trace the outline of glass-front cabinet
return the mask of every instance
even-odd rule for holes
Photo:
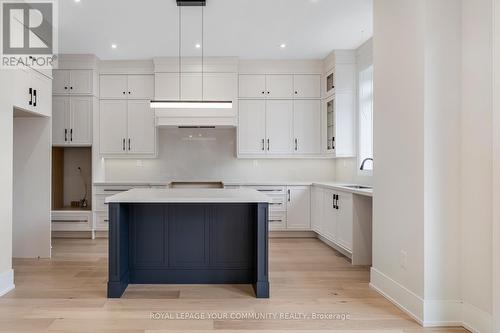
[[[335,149],[335,98],[332,98],[327,101],[326,108],[326,121],[327,147],[327,152],[333,152]]]

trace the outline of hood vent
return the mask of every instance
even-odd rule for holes
[[[191,128],[218,128],[237,127],[237,111],[234,109],[155,109],[156,125],[160,127]]]

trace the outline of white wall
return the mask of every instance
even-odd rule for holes
[[[473,1],[463,1],[463,87],[462,102],[463,106],[462,115],[462,162],[461,166],[462,198],[460,209],[463,230],[462,245],[463,260],[462,264],[463,298],[466,311],[466,321],[472,326],[483,326],[483,332],[487,330],[485,319],[480,318],[492,314],[492,186],[492,60],[492,0],[475,0]]]
[[[12,192],[13,194],[12,175],[13,123],[12,109],[10,101],[11,95],[11,90],[7,88],[11,85],[10,74],[5,70],[0,70],[0,151],[2,155],[0,159],[0,296],[14,287],[13,282],[12,259]]]
[[[377,162],[373,174],[374,195],[373,202],[373,264],[371,281],[374,286],[396,300],[419,318],[423,318],[423,309],[420,301],[424,295],[424,223],[424,90],[425,86],[424,79],[425,66],[424,61],[424,24],[425,2],[409,0],[375,0],[374,8],[374,158]],[[401,266],[405,256],[406,268]]]
[[[181,180],[213,180],[236,181],[286,181],[335,180],[335,161],[326,159],[265,159],[236,159],[236,134],[235,129],[210,129],[206,130],[176,129],[160,129],[159,134],[159,154],[158,159],[143,159],[141,168],[136,160],[105,159],[105,181],[158,181]],[[193,135],[193,139],[189,139],[189,135]]]
[[[51,197],[51,118],[37,117],[14,117],[13,160],[13,179],[14,183],[13,196],[12,236],[13,252],[13,257],[42,258],[50,258],[51,242],[51,227],[50,223]]]

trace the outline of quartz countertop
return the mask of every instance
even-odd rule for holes
[[[180,189],[149,189],[137,188],[114,195],[106,198],[105,203],[267,203],[271,202],[271,198],[256,190],[252,189]]]
[[[346,188],[345,183],[329,182],[314,182],[313,181],[312,186],[317,186],[330,189],[338,190],[355,194],[371,197],[373,197],[373,190],[372,188],[366,189],[359,189],[347,187]]]

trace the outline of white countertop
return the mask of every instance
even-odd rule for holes
[[[105,203],[267,203],[272,202],[270,198],[264,194],[253,189],[148,189],[138,188],[117,194],[106,198]]]
[[[355,194],[371,197],[373,197],[373,189],[358,189],[347,187],[344,186],[348,184],[343,183],[331,182],[313,182],[312,185],[330,189],[338,190]]]
[[[145,182],[139,181],[141,182],[133,181],[100,181],[92,183],[95,186],[166,186],[171,182],[165,182],[155,181]]]

